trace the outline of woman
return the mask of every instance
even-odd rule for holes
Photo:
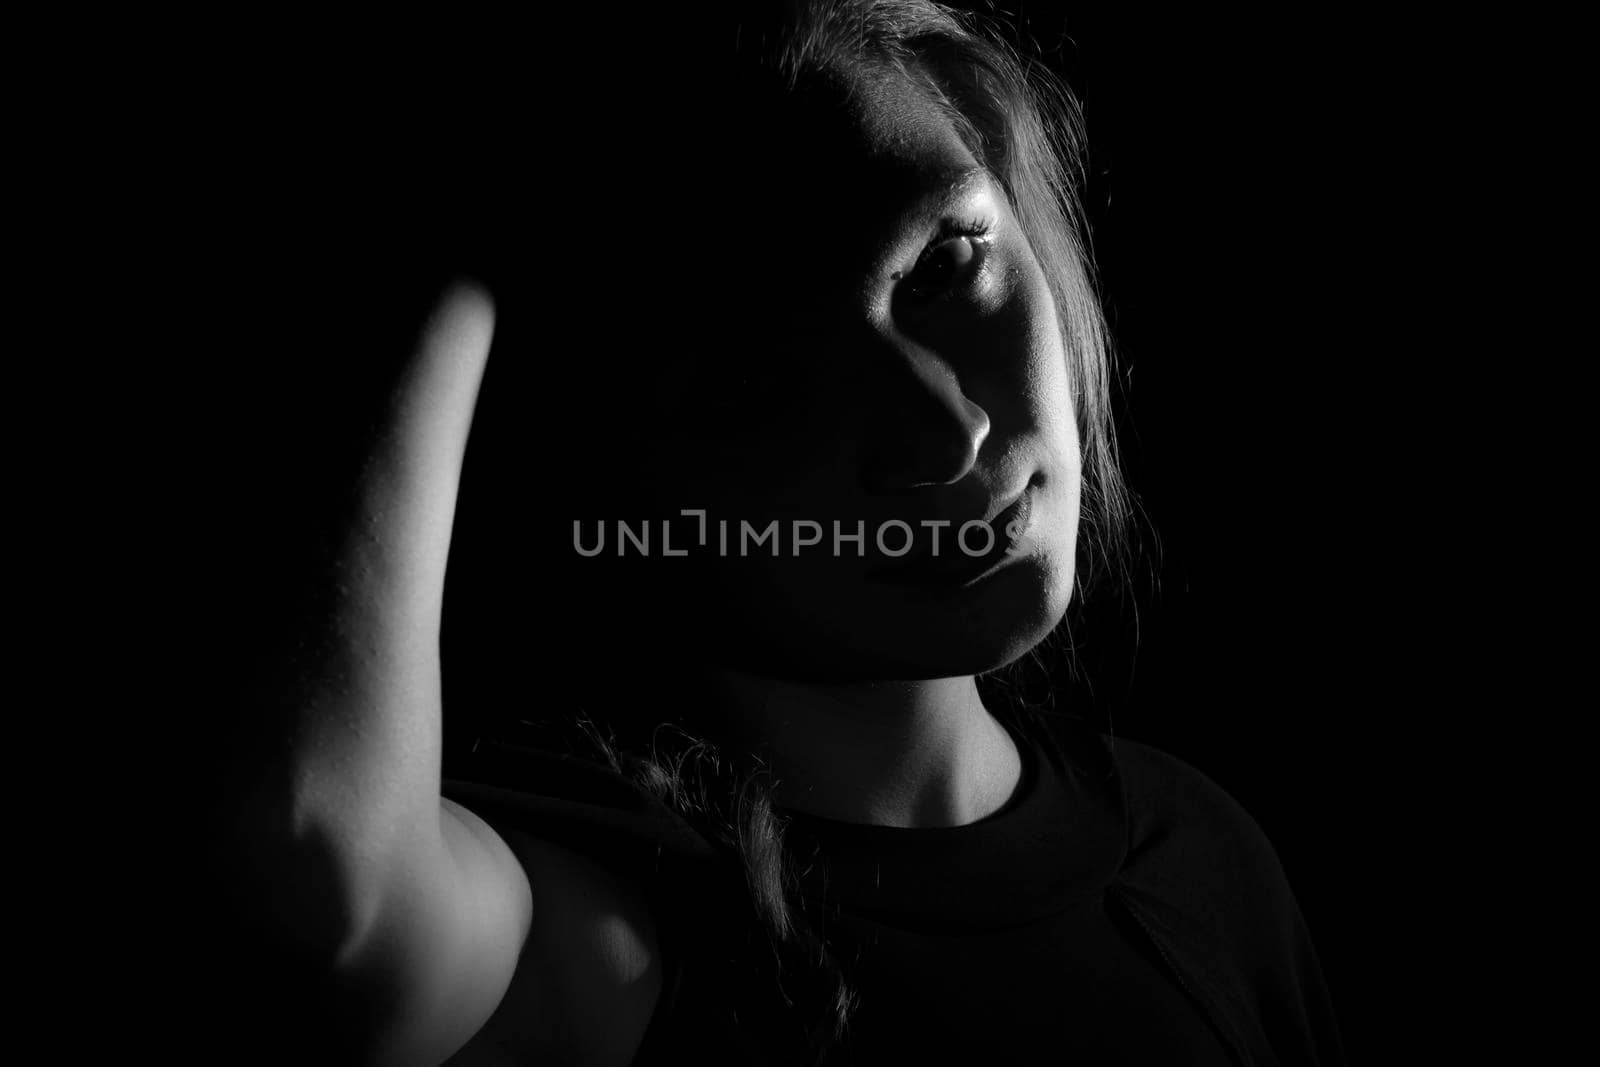
[[[1269,844],[1226,794],[1172,758],[1006,701],[992,682],[1056,631],[1090,565],[1112,571],[1124,508],[1106,412],[1106,349],[1071,200],[1072,126],[1060,97],[1005,49],[932,4],[854,2],[750,13],[677,12],[609,55],[602,83],[627,86],[626,137],[596,117],[598,93],[547,102],[534,127],[499,131],[556,173],[529,198],[528,167],[470,165],[486,227],[428,250],[429,270],[452,269],[359,449],[364,456],[317,571],[255,721],[276,739],[241,800],[244,909],[294,942],[282,967],[317,994],[293,1006],[345,1054],[378,1062],[772,1062],[1082,1058],[1095,1062],[1338,1062],[1338,1040],[1309,940]],[[476,614],[445,635],[452,713],[444,720],[439,649],[447,557]],[[458,482],[485,366],[493,366],[474,440],[462,525],[450,555]],[[465,739],[441,782],[445,726]],[[561,634],[517,624],[511,612],[561,620]],[[620,226],[583,207],[624,204]]]

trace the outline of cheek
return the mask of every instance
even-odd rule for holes
[[[1044,483],[1047,522],[1036,532],[1045,562],[1045,578],[1052,611],[1064,611],[1073,586],[1082,489],[1082,458],[1071,369],[1063,329],[1047,281],[1036,263],[1030,263],[1028,282],[1027,362],[1023,386]]]
[[[1036,371],[1039,392],[1047,398],[1047,424],[1053,428],[1052,438],[1060,441],[1070,453],[1076,470],[1079,451],[1074,383],[1067,341],[1066,327],[1042,270],[1035,263],[1034,270],[1035,300],[1042,313],[1037,315],[1034,329],[1035,349],[1041,356]]]
[[[1070,374],[1058,343],[1036,362],[1031,370],[1028,394],[1038,432],[1047,451],[1054,462],[1068,467],[1076,474],[1080,460],[1080,446]]]
[[[1075,487],[1081,464],[1073,384],[1063,330],[1049,286],[1038,266],[1030,261],[1021,284],[1018,317],[1015,333],[1024,353],[1018,381],[1020,397],[1025,406],[1028,428],[1042,450],[1047,476],[1072,479]]]
[[[1053,521],[1045,536],[1049,539],[1053,582],[1062,607],[1070,596],[1075,574],[1077,539],[1081,509],[1081,479],[1079,466],[1075,461],[1062,472],[1056,483]]]

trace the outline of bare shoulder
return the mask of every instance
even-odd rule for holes
[[[531,921],[513,977],[494,1013],[449,1062],[454,1067],[480,1067],[534,1063],[629,1064],[639,1048],[661,994],[664,971],[655,923],[644,890],[576,851],[504,827],[498,832],[527,875],[533,894]]]

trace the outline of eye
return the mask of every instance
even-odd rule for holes
[[[925,248],[913,269],[903,277],[903,283],[914,296],[923,299],[933,299],[956,291],[976,278],[987,254],[991,234],[988,225],[976,223],[946,223],[936,239]]]

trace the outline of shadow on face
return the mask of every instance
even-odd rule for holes
[[[665,98],[622,128],[579,122],[584,168],[559,166],[518,225],[517,260],[499,287],[503,323],[481,413],[494,471],[476,478],[481,496],[495,496],[494,558],[518,561],[498,574],[501,593],[531,606],[560,603],[577,642],[608,646],[642,640],[695,661],[805,681],[923,678],[982,672],[1016,659],[1056,625],[1070,600],[1080,490],[1079,449],[1061,328],[1049,284],[999,182],[985,171],[926,88],[898,71],[872,66],[819,74],[793,91],[757,80],[732,93]]]

